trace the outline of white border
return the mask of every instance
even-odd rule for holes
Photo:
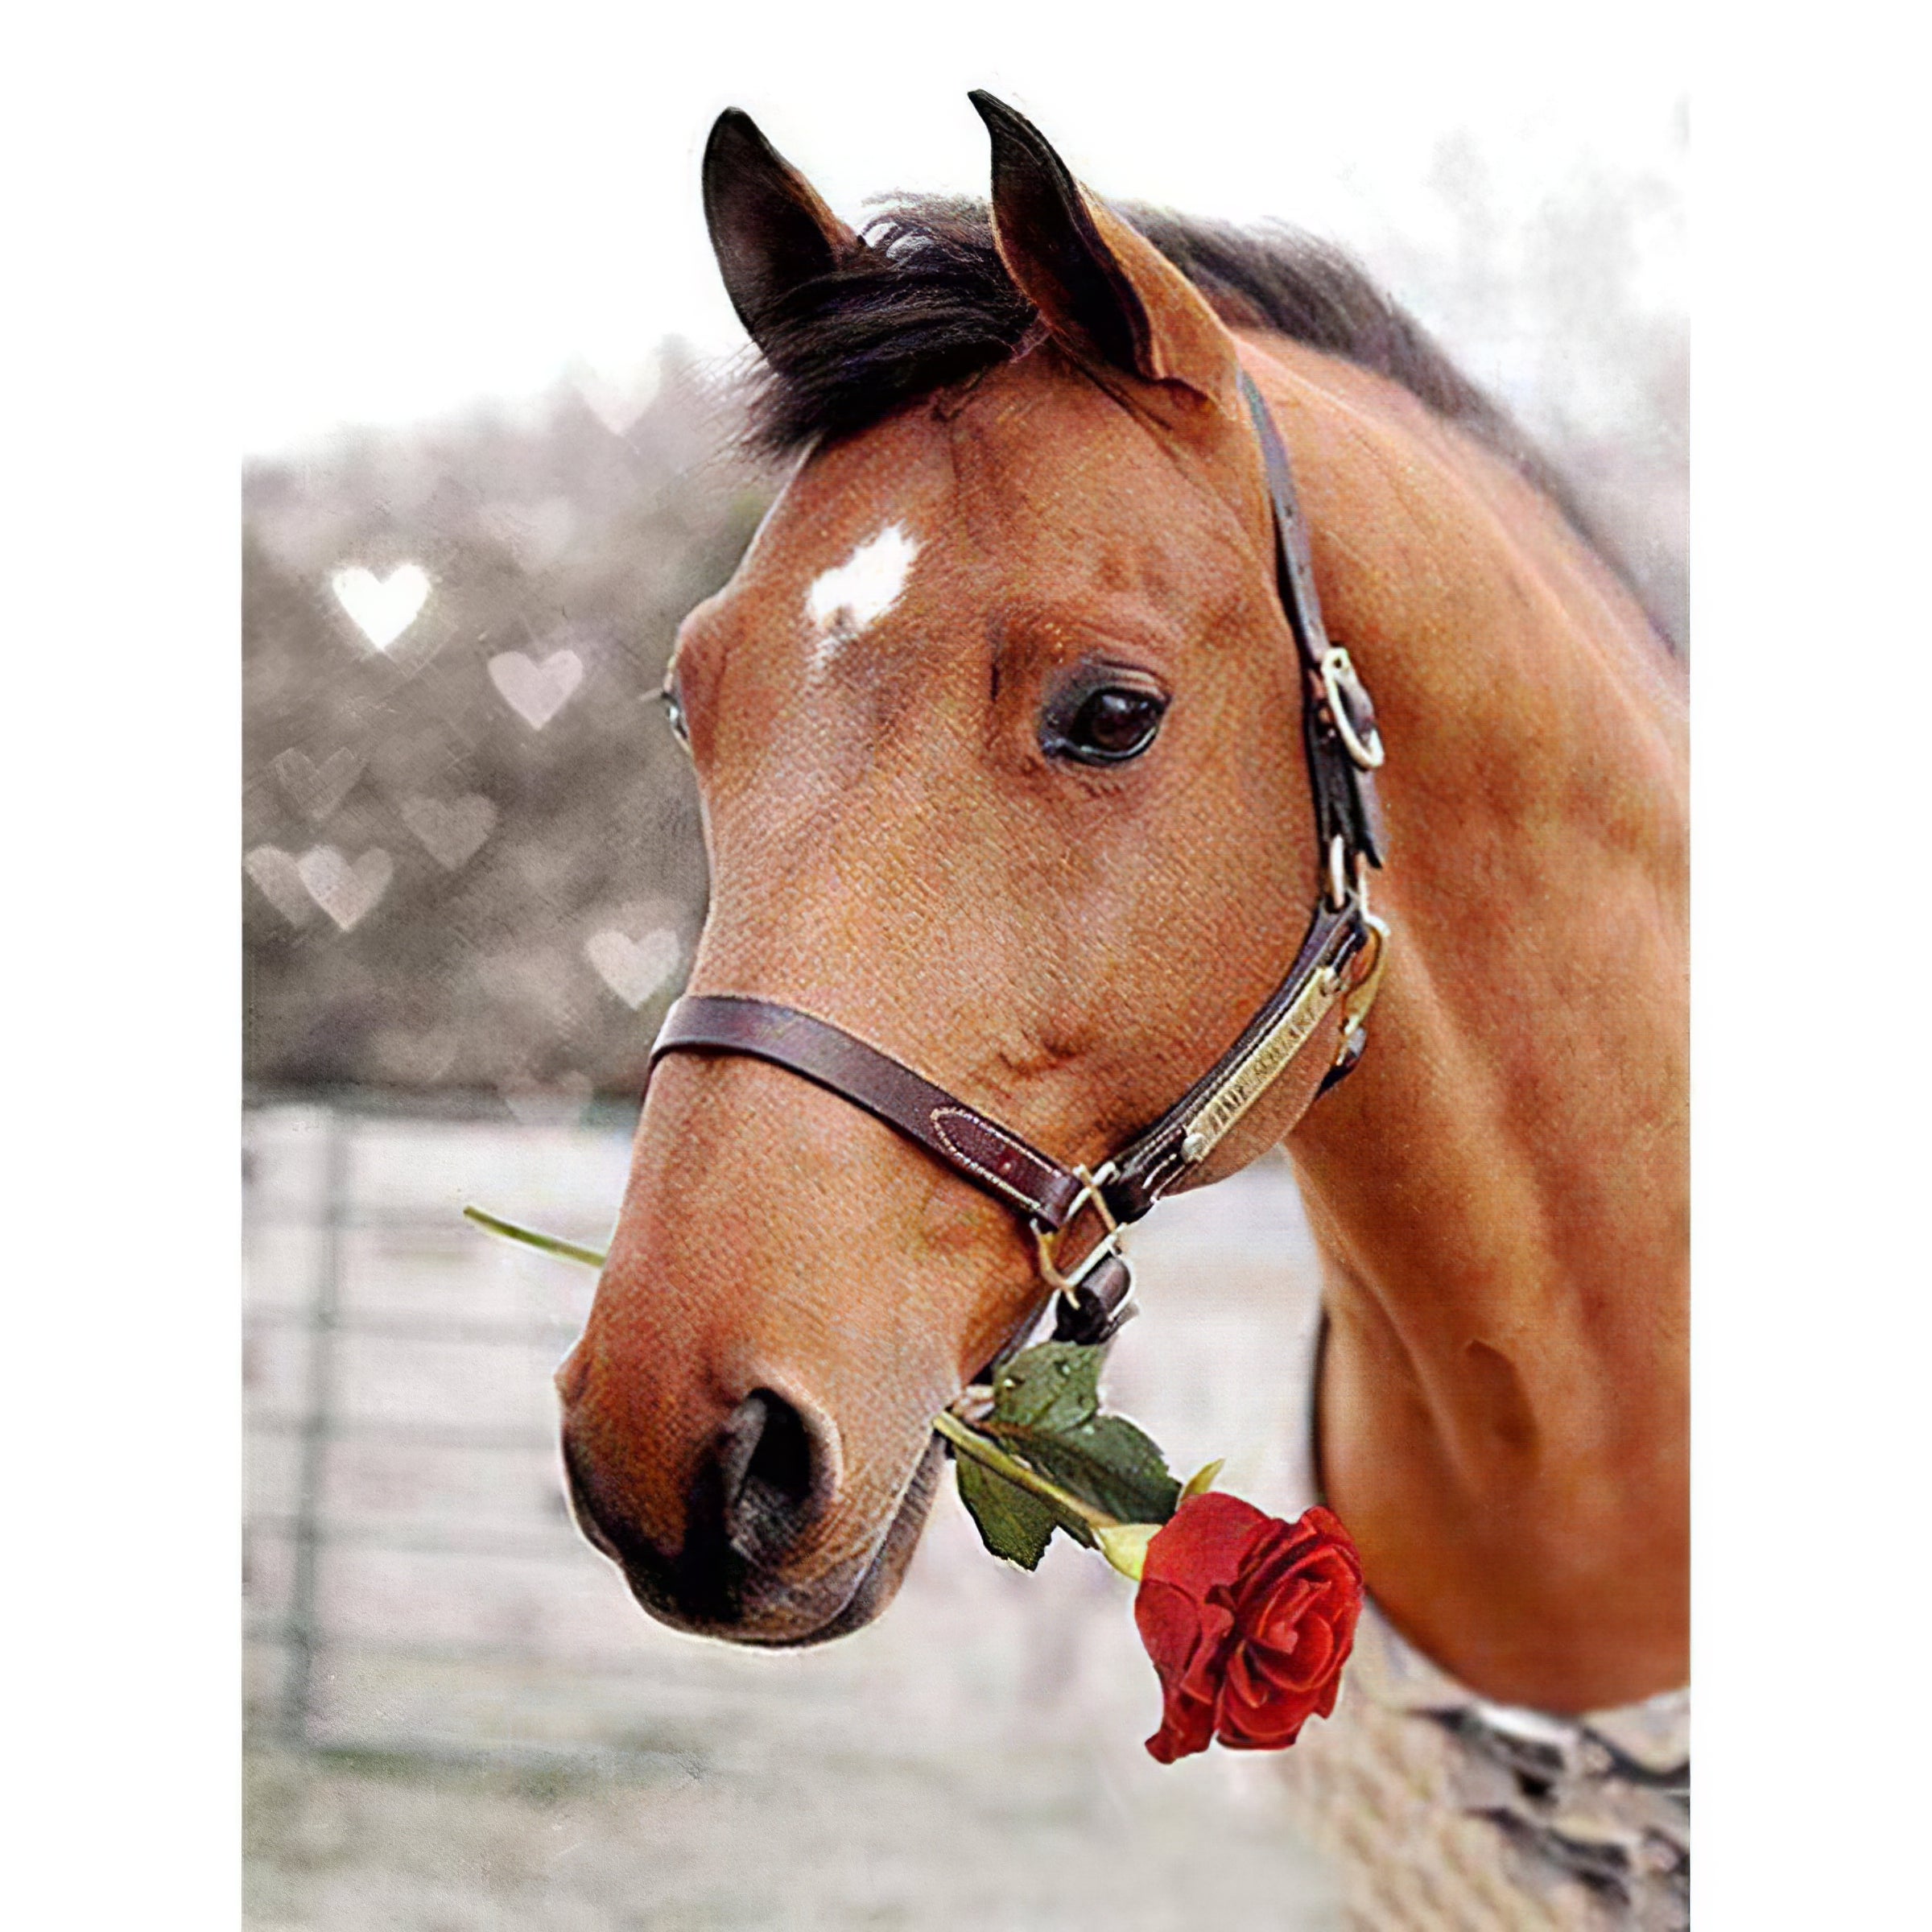
[[[1706,7],[1697,36],[1695,494],[1699,1922],[1711,1928],[1896,1924],[1921,1890],[1920,1641],[1928,1351],[1921,1211],[1927,1073],[1922,741],[1932,714],[1919,568],[1927,530],[1921,64],[1880,10]],[[15,27],[0,116],[11,212],[6,455],[13,1897],[52,1901],[20,1922],[232,1922],[237,1856],[235,442],[229,433],[230,180],[258,164],[229,135],[221,103],[258,81],[225,51],[266,30],[262,15],[96,9]],[[1241,56],[1244,9],[1194,10],[1170,40],[1096,27],[1093,59],[1206,72]],[[960,50],[959,85],[1019,70],[1024,48]],[[1283,113],[1301,85],[1373,85],[1373,76],[1283,73]]]

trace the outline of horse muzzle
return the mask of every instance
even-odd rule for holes
[[[827,1419],[770,1388],[757,1388],[733,1408],[708,1443],[684,1490],[682,1543],[668,1554],[642,1526],[642,1513],[598,1468],[567,1414],[561,1446],[575,1519],[588,1541],[618,1565],[634,1597],[654,1618],[683,1632],[765,1647],[797,1647],[828,1641],[869,1622],[894,1596],[930,1505],[942,1459],[936,1438],[922,1455],[881,1530],[857,1554],[828,1556],[825,1527],[837,1501],[839,1459],[836,1432]]]

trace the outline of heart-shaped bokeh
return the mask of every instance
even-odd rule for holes
[[[288,923],[299,928],[313,916],[314,907],[295,857],[273,844],[254,848],[244,856],[244,869],[262,894]]]
[[[583,679],[584,663],[574,650],[564,647],[552,653],[539,663],[522,651],[503,652],[489,658],[488,670],[491,680],[503,699],[532,729],[541,730],[567,703]]]
[[[683,960],[683,947],[677,934],[666,928],[654,928],[635,939],[615,928],[599,931],[585,941],[584,953],[607,987],[634,1010],[663,987],[677,972]]]
[[[348,747],[339,748],[318,765],[303,751],[295,747],[282,751],[271,762],[271,769],[286,795],[310,820],[319,824],[330,816],[353,788],[364,768],[364,759]]]
[[[471,859],[487,839],[497,820],[497,807],[487,796],[472,793],[448,801],[423,795],[405,799],[398,807],[402,819],[434,859],[448,871],[459,870]]]
[[[305,852],[296,863],[300,881],[315,902],[344,932],[353,929],[374,909],[387,890],[394,873],[391,856],[381,847],[371,848],[352,862],[334,847],[321,846]]]
[[[386,652],[418,618],[429,596],[432,584],[426,571],[411,561],[397,565],[384,579],[363,566],[353,566],[333,572],[329,584],[337,602],[373,648]]]

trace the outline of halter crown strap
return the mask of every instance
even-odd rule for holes
[[[1372,772],[1381,763],[1381,749],[1372,704],[1347,654],[1327,636],[1315,584],[1305,519],[1301,513],[1284,444],[1258,389],[1244,369],[1239,382],[1261,451],[1276,531],[1278,589],[1306,672],[1303,729],[1320,852],[1326,856],[1338,836],[1351,861],[1359,852],[1370,865],[1381,866],[1385,838]],[[1364,753],[1351,750],[1350,737]]]
[[[1062,1164],[991,1117],[833,1023],[773,1001],[735,995],[687,995],[671,1005],[651,1053],[652,1065],[671,1051],[720,1051],[757,1058],[795,1072],[869,1112],[1026,1217],[1034,1233],[1042,1274],[1063,1298],[1055,1332],[1063,1340],[1104,1342],[1131,1313],[1129,1274],[1118,1247],[1120,1227],[1145,1215],[1164,1191],[1203,1160],[1318,1038],[1330,1042],[1320,1080],[1307,1084],[1300,1112],[1353,1066],[1382,964],[1387,929],[1366,911],[1364,868],[1381,865],[1384,837],[1372,773],[1383,761],[1373,706],[1346,654],[1326,634],[1286,451],[1259,392],[1244,371],[1240,381],[1261,446],[1275,527],[1278,588],[1303,670],[1302,724],[1324,876],[1315,914],[1287,975],[1235,1042],[1182,1098],[1095,1173]],[[1102,1233],[1071,1273],[1059,1266],[1059,1237],[1091,1213]]]

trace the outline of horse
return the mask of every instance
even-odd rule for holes
[[[665,690],[700,786],[712,895],[689,985],[695,997],[781,1003],[890,1057],[1084,1174],[1185,1092],[1269,997],[1321,895],[1368,891],[1337,871],[1309,806],[1305,666],[1282,600],[1276,524],[1248,385],[1287,448],[1326,621],[1373,695],[1385,858],[1373,891],[1389,937],[1366,1046],[1344,1079],[1269,1086],[1176,1184],[1205,1185],[1285,1145],[1322,1255],[1324,1328],[1311,1398],[1321,1490],[1354,1534],[1374,1605],[1415,1649],[1487,1700],[1561,1715],[1633,1704],[1688,1679],[1686,684],[1682,665],[1535,452],[1417,326],[1330,248],[1106,203],[1010,108],[975,95],[993,142],[989,202],[906,197],[859,233],[735,109],[716,125],[703,163],[704,204],[724,286],[765,361],[753,433],[795,467],[731,580],[682,625]],[[944,1463],[931,1420],[1036,1323],[1042,1253],[1009,1206],[841,1092],[748,1052],[683,1051],[654,1063],[617,1228],[584,1333],[559,1372],[564,1460],[576,1518],[652,1616],[682,1629],[765,1648],[822,1643],[878,1616],[903,1578]]]

